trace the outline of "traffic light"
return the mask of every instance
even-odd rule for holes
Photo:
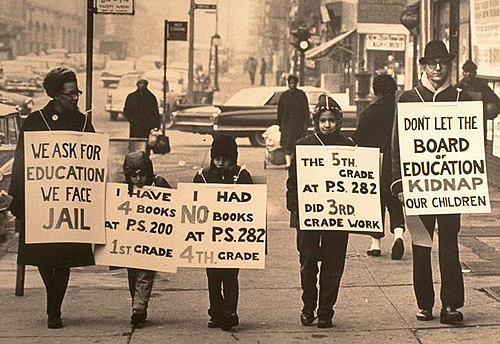
[[[309,41],[309,39],[311,35],[310,31],[306,28],[305,27],[301,27],[301,28],[294,30],[290,31],[293,36],[293,38],[291,44],[298,49],[298,50],[303,52],[309,49],[311,45]]]

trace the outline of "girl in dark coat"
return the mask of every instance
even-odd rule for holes
[[[278,107],[278,123],[280,127],[281,137],[280,143],[285,152],[286,166],[288,168],[291,162],[291,157],[297,140],[305,134],[310,122],[308,101],[307,96],[302,90],[297,89],[298,79],[295,75],[290,75],[288,78],[289,89],[282,94],[279,100]]]
[[[28,116],[20,130],[18,143],[16,148],[12,172],[12,178],[9,190],[9,194],[14,198],[9,209],[20,223],[20,228],[18,258],[18,264],[37,266],[46,288],[47,300],[48,328],[59,328],[63,326],[61,320],[61,307],[68,284],[71,267],[94,265],[94,259],[91,244],[64,243],[25,244],[25,211],[29,211],[25,206],[24,183],[24,133],[28,131],[60,131],[95,132],[90,120],[87,116],[79,112],[78,101],[81,92],[78,88],[75,72],[63,67],[58,67],[48,73],[44,80],[43,85],[46,92],[52,99],[42,110],[35,111]]]
[[[344,232],[323,230],[301,230],[298,224],[298,202],[296,160],[294,155],[289,171],[289,176],[286,183],[287,189],[286,198],[287,208],[291,213],[291,227],[297,228],[297,247],[299,254],[303,306],[300,317],[301,323],[305,326],[310,326],[315,320],[315,313],[318,303],[317,275],[320,271],[319,289],[318,328],[325,328],[332,327],[333,308],[337,299],[342,275],[344,270],[348,239],[348,233]],[[299,140],[296,145],[328,145],[355,146],[354,142],[340,134],[342,119],[342,111],[336,102],[330,97],[321,96],[313,116],[315,132]],[[320,270],[318,270],[318,262],[321,261]]]

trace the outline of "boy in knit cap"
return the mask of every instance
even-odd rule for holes
[[[148,303],[151,295],[156,272],[143,269],[131,268],[127,268],[129,289],[132,300],[132,306],[131,325],[136,326],[146,322],[147,314]],[[152,162],[145,151],[138,151],[127,154],[124,161],[123,168],[125,178],[128,185],[129,193],[132,193],[135,187],[141,188],[145,186],[152,186],[170,188],[169,183],[162,177],[154,174],[153,166]]]
[[[237,312],[238,296],[239,292],[238,279],[239,268],[206,268],[208,282],[210,307],[208,311],[210,318],[208,325],[209,328],[215,328],[219,327],[226,331],[239,324]],[[211,150],[211,157],[210,166],[198,171],[194,178],[193,183],[240,184],[253,184],[252,178],[249,172],[242,166],[237,165],[238,152],[235,140],[229,136],[222,134],[213,139]]]

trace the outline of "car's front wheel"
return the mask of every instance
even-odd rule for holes
[[[252,146],[257,147],[265,147],[265,140],[262,136],[263,132],[253,132],[249,137],[250,142]]]

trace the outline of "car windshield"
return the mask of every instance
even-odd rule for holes
[[[320,95],[322,95],[326,93],[324,92],[309,92],[305,93],[307,94],[308,101],[310,105],[316,105],[318,101]]]
[[[134,61],[127,61],[115,60],[111,60],[113,61],[108,61],[106,64],[106,69],[117,70],[133,70],[134,68]]]
[[[125,76],[124,78],[123,76],[119,82],[119,87],[135,87],[138,80],[139,79],[135,76],[131,76],[129,77]]]
[[[272,96],[275,93],[271,90],[265,88],[261,89],[257,88],[252,88],[250,89],[245,89],[241,90],[235,94],[228,100],[226,101],[224,105],[233,106],[261,106],[265,105]]]

